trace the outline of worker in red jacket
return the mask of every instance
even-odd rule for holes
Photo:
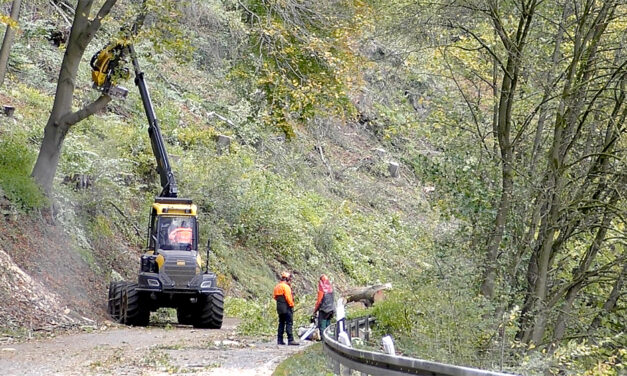
[[[318,313],[318,324],[321,336],[325,328],[329,326],[335,310],[335,306],[333,288],[328,277],[324,273],[320,277],[318,285],[317,300],[315,305],[314,316]]]
[[[277,303],[277,311],[279,318],[277,337],[277,343],[280,345],[284,345],[283,335],[286,331],[288,343],[286,344],[296,346],[300,344],[294,340],[292,329],[293,329],[293,314],[294,302],[291,287],[292,278],[290,272],[282,272],[280,282],[274,287],[273,296]]]

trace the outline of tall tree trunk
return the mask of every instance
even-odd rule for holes
[[[78,68],[86,48],[99,28],[102,20],[110,11],[116,0],[107,0],[103,5],[94,19],[89,20],[93,0],[79,0],[59,75],[53,108],[44,130],[44,135],[39,154],[31,175],[40,185],[49,196],[52,191],[53,183],[64,139],[71,126],[106,106],[111,98],[107,95],[103,95],[97,100],[78,111],[72,113],[72,102]]]
[[[534,179],[536,172],[542,142],[542,136],[544,132],[544,126],[549,114],[548,103],[548,99],[554,89],[553,77],[559,63],[562,42],[566,19],[570,13],[569,7],[565,4],[560,22],[557,29],[553,51],[551,68],[544,74],[545,82],[544,92],[539,112],[537,125],[534,138],[530,159],[529,170],[529,175],[530,179]],[[523,255],[532,248],[532,243],[540,222],[542,209],[546,199],[546,194],[540,187],[537,191],[533,200],[532,211],[529,222],[528,229],[523,239],[520,249],[513,260],[509,279],[513,285],[516,281]]]
[[[579,17],[577,29],[574,36],[574,46],[573,55],[565,76],[566,78],[559,106],[557,111],[547,169],[547,183],[544,188],[548,195],[537,245],[528,267],[527,278],[529,284],[521,316],[521,330],[516,337],[527,343],[541,343],[544,335],[547,322],[547,290],[549,283],[549,271],[555,255],[559,248],[555,247],[557,230],[560,229],[560,222],[564,205],[563,190],[566,183],[566,162],[572,146],[579,135],[580,115],[587,97],[591,77],[595,73],[596,55],[601,36],[607,25],[606,21],[616,6],[615,2],[607,1],[598,10],[593,8],[591,3]]]
[[[15,32],[14,28],[9,23],[6,30],[2,46],[0,49],[0,87],[2,86],[5,78],[7,68],[7,64],[10,51],[12,45]],[[10,17],[11,21],[18,22],[21,5],[21,0],[13,0]]]
[[[489,298],[493,298],[497,274],[497,261],[499,250],[503,237],[511,204],[514,183],[513,178],[513,146],[511,140],[511,120],[515,94],[522,62],[522,55],[537,2],[532,0],[527,3],[523,1],[522,11],[518,21],[518,28],[512,40],[504,29],[495,3],[491,4],[491,16],[495,29],[500,37],[508,53],[508,57],[502,80],[498,108],[498,114],[495,118],[497,122],[496,129],[501,159],[501,174],[502,178],[501,193],[493,230],[487,244],[487,254],[484,273],[480,290],[483,295]]]

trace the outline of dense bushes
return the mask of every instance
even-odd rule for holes
[[[43,207],[48,202],[40,188],[30,177],[30,171],[35,159],[33,152],[26,147],[23,140],[15,136],[0,141],[0,182],[0,186],[4,195],[12,202],[25,211]]]

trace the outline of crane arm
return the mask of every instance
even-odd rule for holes
[[[157,162],[157,170],[159,174],[162,190],[160,197],[177,197],[178,189],[174,175],[170,166],[168,156],[155,113],[147,86],[144,79],[144,73],[141,71],[135,51],[133,46],[129,44],[128,48],[132,61],[135,73],[135,83],[138,87],[149,126],[148,131],[150,137],[152,149]]]
[[[107,94],[115,90],[122,92],[126,91],[114,85],[112,81],[116,75],[125,77],[127,72],[123,66],[125,55],[130,54],[135,74],[135,83],[139,90],[148,123],[148,129],[152,150],[157,162],[157,172],[159,173],[162,190],[159,197],[165,197],[176,198],[178,194],[178,187],[170,165],[166,149],[146,83],[144,79],[144,74],[141,70],[133,45],[112,44],[102,49],[93,56],[91,61],[93,86]]]

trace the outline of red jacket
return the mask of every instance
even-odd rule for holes
[[[319,281],[318,288],[317,299],[315,307],[314,312],[320,310],[327,312],[333,311],[334,300],[333,295],[333,288],[327,276],[322,274]]]

